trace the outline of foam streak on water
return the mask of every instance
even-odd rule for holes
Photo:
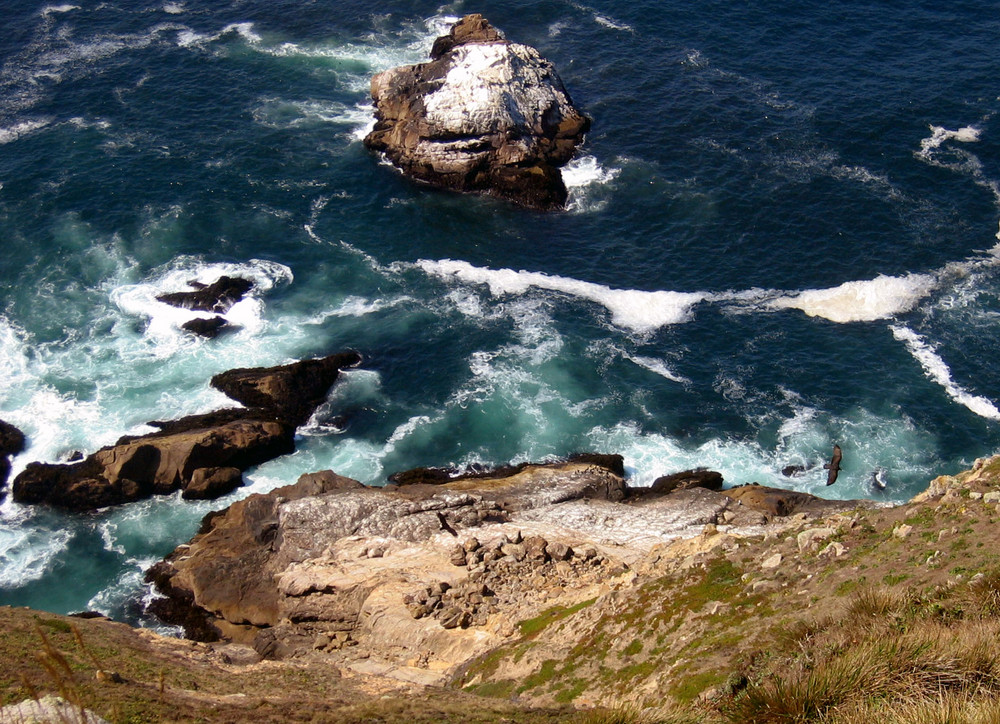
[[[416,265],[428,274],[447,280],[456,280],[469,284],[486,284],[494,296],[522,295],[532,288],[559,292],[600,304],[611,312],[613,323],[636,332],[650,332],[664,326],[686,322],[691,318],[692,308],[706,298],[706,294],[665,291],[646,291],[612,288],[602,285],[569,278],[535,272],[480,268],[463,261],[447,260],[434,261],[422,260]]]
[[[890,318],[909,311],[934,290],[936,283],[934,276],[925,274],[911,274],[901,277],[893,277],[881,275],[870,281],[851,281],[829,289],[808,290],[780,297],[770,302],[770,306],[775,309],[796,308],[810,316],[821,317],[839,323],[871,321]]]
[[[920,364],[928,378],[942,386],[950,397],[978,415],[993,420],[1000,420],[1000,409],[988,398],[972,394],[953,381],[950,369],[945,362],[922,337],[907,327],[899,325],[891,325],[890,328],[895,338],[905,344],[908,350]]]

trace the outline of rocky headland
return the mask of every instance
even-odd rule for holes
[[[97,618],[82,620],[0,608],[5,631],[0,691],[8,702],[32,692],[78,692],[82,703],[112,722],[138,707],[179,721],[298,720],[293,711],[324,721],[607,721],[607,707],[617,708],[618,722],[920,721],[920,711],[957,711],[951,721],[992,721],[1000,686],[1000,656],[996,652],[1000,590],[1000,457],[979,460],[970,471],[933,480],[926,492],[903,505],[877,506],[868,501],[828,501],[754,485],[721,490],[680,486],[668,493],[627,488],[611,455],[582,457],[501,472],[448,473],[446,482],[368,488],[328,471],[306,475],[293,485],[249,497],[207,517],[200,533],[153,568],[150,575],[164,595],[153,607],[199,641],[166,638]],[[32,638],[41,658],[62,656],[70,665],[56,688],[32,651]],[[686,471],[673,480],[713,481],[706,471]]]
[[[370,84],[377,124],[364,141],[368,148],[381,152],[410,178],[447,189],[488,194],[536,209],[562,208],[568,195],[559,168],[569,161],[590,126],[590,120],[574,106],[553,65],[528,46],[510,42],[480,14],[466,15],[432,45],[430,62],[390,69],[375,76]]]
[[[722,482],[719,474],[694,470],[672,476],[667,492],[627,488],[619,455],[580,455],[563,462],[522,466],[499,472],[481,471],[443,478],[425,469],[394,477],[413,483],[372,489],[328,471],[306,475],[296,484],[251,497],[205,519],[201,533],[150,570],[149,577],[165,597],[154,600],[150,609],[166,621],[183,626],[189,638],[245,644],[260,658],[292,659],[327,653],[342,667],[424,684],[445,685],[479,657],[518,637],[521,623],[554,608],[569,609],[631,586],[655,549],[686,539],[684,558],[736,545],[744,537],[771,535],[803,525],[804,521],[869,506],[864,501],[825,501],[809,495],[752,485],[728,490],[712,490],[702,485]],[[818,545],[834,534],[824,526],[811,533]]]

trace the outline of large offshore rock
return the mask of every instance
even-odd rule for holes
[[[368,148],[384,152],[387,158],[405,173],[418,180],[453,190],[485,193],[539,209],[560,208],[568,195],[558,167],[569,161],[590,125],[590,119],[575,108],[553,65],[528,46],[510,42],[481,15],[467,15],[433,45],[431,62],[394,68],[375,75],[371,83],[376,119],[374,130],[364,139]]]

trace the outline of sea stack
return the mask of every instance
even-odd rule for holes
[[[371,87],[377,125],[364,141],[368,148],[381,152],[409,177],[448,189],[493,195],[535,209],[555,209],[564,207],[568,193],[558,168],[568,162],[590,126],[590,120],[574,106],[553,65],[531,47],[510,42],[480,14],[466,15],[432,45],[431,62],[391,69],[373,76]]]

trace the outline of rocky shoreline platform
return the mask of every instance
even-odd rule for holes
[[[149,578],[164,597],[151,602],[151,611],[195,640],[232,642],[252,647],[243,656],[286,659],[322,653],[335,654],[341,666],[425,684],[445,684],[462,667],[518,634],[518,623],[555,606],[568,608],[626,586],[654,549],[679,540],[695,540],[685,558],[745,536],[773,535],[812,517],[830,515],[868,505],[862,501],[825,501],[810,495],[754,485],[727,490],[701,488],[707,477],[694,470],[673,478],[689,481],[665,492],[627,488],[620,456],[580,455],[563,462],[519,466],[510,471],[458,474],[439,484],[417,483],[371,488],[328,471],[304,475],[296,484],[248,498],[206,518],[200,533],[150,570]],[[422,469],[396,479],[441,479]]]

